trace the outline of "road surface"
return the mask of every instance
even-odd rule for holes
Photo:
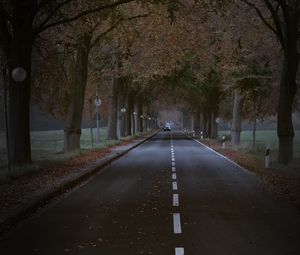
[[[127,154],[85,184],[79,187],[25,223],[0,242],[0,253],[4,255],[24,255],[31,254],[54,255],[66,254],[79,255],[134,255],[143,254],[166,255],[176,254],[197,255],[254,255],[285,255],[300,254],[300,213],[287,203],[279,200],[263,188],[256,177],[195,141],[179,131],[171,132],[161,132],[150,140]]]

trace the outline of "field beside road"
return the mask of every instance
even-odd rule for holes
[[[265,131],[257,131],[256,136],[256,147],[253,151],[252,146],[252,131],[241,131],[241,145],[236,149],[241,152],[254,158],[260,160],[264,160],[267,145],[269,145],[271,150],[270,149],[270,154],[271,166],[277,170],[281,170],[295,174],[300,176],[300,172],[298,169],[300,165],[300,130],[295,130],[294,145],[294,161],[290,165],[286,167],[278,164],[277,162],[278,150],[278,140],[276,130],[271,130]],[[221,138],[223,135],[230,136],[230,131],[220,131],[218,134]]]
[[[97,139],[97,131],[95,127],[93,130],[93,145],[92,147],[91,130],[89,129],[82,129],[81,142],[81,150],[75,152],[69,153],[63,153],[64,135],[64,130],[43,131],[39,131],[31,132],[31,136],[32,156],[33,163],[28,166],[25,166],[19,169],[14,169],[14,175],[17,175],[32,171],[39,169],[43,165],[48,163],[50,164],[68,159],[91,150],[94,149],[99,149],[106,148],[119,143],[119,140],[106,140],[106,128],[100,128],[100,140],[99,144],[96,143]],[[1,132],[0,135],[0,180],[4,178],[7,174],[6,166],[7,162],[7,154],[5,138],[5,133]]]

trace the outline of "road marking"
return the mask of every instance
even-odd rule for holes
[[[209,150],[214,153],[226,160],[233,164],[234,165],[239,168],[243,171],[251,175],[255,176],[255,174],[249,171],[245,168],[241,166],[237,163],[232,160],[221,154],[204,144],[197,140],[193,138],[191,138],[195,141]],[[185,135],[188,137],[186,134]]]
[[[172,171],[175,172],[176,170],[176,168],[174,167],[172,167]]]
[[[180,214],[178,213],[173,213],[173,221],[174,233],[177,234],[181,234],[182,232],[180,218]]]
[[[175,166],[175,162],[172,162],[172,166]]]
[[[175,255],[184,255],[184,248],[182,247],[176,247],[175,250]]]
[[[173,163],[175,160],[175,158],[172,158]]]
[[[175,180],[177,179],[176,173],[173,173],[172,175],[172,179]]]
[[[177,194],[173,194],[173,206],[179,206],[179,195]]]
[[[173,190],[178,190],[177,182],[173,182],[172,185]]]

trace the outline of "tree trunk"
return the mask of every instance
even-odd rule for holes
[[[148,130],[148,105],[147,105],[144,110],[145,115],[143,119],[143,121],[144,131],[147,132]]]
[[[8,78],[9,101],[8,104],[8,128],[9,142],[8,146],[10,156],[9,160],[12,166],[22,165],[31,162],[30,124],[30,105],[31,83],[31,62],[32,46],[33,40],[31,36],[31,27],[16,22],[14,29],[14,33],[11,46],[11,52],[5,52],[9,63],[7,67],[10,69],[9,76],[11,76],[11,71],[16,67],[21,67],[26,70],[27,76],[25,80],[21,82],[15,82],[9,77]]]
[[[204,133],[205,128],[204,125],[205,127],[204,118],[204,114],[201,110],[200,115],[200,134],[202,131],[202,136]]]
[[[133,106],[132,119],[132,134],[135,135],[137,131],[137,120],[136,122],[137,118],[136,106],[135,102],[133,102]]]
[[[193,132],[195,128],[195,120],[194,113],[191,114],[190,127],[191,131]]]
[[[296,79],[299,61],[299,55],[297,54],[297,50],[296,45],[288,45],[284,53],[284,60],[282,73],[280,85],[280,92],[278,109],[278,113],[277,132],[279,140],[279,148],[278,161],[283,164],[287,164],[293,160],[293,146],[294,130],[292,120],[292,108],[296,91]]]
[[[199,133],[200,129],[200,115],[198,111],[196,111],[194,119],[194,129],[196,133]]]
[[[117,129],[118,109],[118,87],[119,79],[116,77],[115,76],[112,80],[111,91],[109,98],[109,111],[108,122],[107,139],[118,140]]]
[[[242,122],[242,109],[243,99],[238,89],[235,89],[235,94],[233,110],[233,115],[231,127],[231,142],[233,146],[241,145],[240,144],[241,124]]]
[[[256,132],[257,120],[255,115],[255,119],[254,117],[253,122],[252,139],[252,150],[255,150],[256,144]]]
[[[218,134],[218,124],[216,122],[216,117],[217,115],[215,110],[214,109],[211,113],[211,132],[210,136],[212,139],[217,138]]]
[[[203,133],[204,137],[207,137],[208,135],[208,120],[207,113],[204,113],[203,116]]]
[[[90,35],[84,35],[77,39],[77,46],[76,52],[77,56],[76,61],[76,65],[74,75],[74,80],[72,83],[70,100],[69,104],[68,113],[67,126],[64,131],[64,151],[68,152],[80,149],[81,124],[82,120],[83,108],[84,104],[85,92],[87,83],[88,69],[89,48],[90,42]]]
[[[141,102],[139,102],[138,105],[137,110],[138,128],[138,132],[142,132],[144,131],[143,126],[143,118],[140,117],[143,116],[143,107]]]
[[[126,136],[130,136],[132,133],[132,119],[134,108],[134,96],[132,92],[130,92],[129,94],[128,92],[127,103],[126,120],[126,127],[125,134]]]
[[[124,108],[127,110],[127,94],[123,85],[121,79],[119,79],[119,98],[118,96],[119,107],[117,108],[118,114],[118,118],[119,122],[118,125],[120,137],[125,137],[126,116],[126,112],[121,112],[121,109]]]
[[[207,136],[210,138],[211,137],[212,127],[211,115],[208,111],[207,116]]]

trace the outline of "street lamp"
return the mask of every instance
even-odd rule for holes
[[[6,83],[8,78],[9,81],[11,77],[13,81],[17,82],[22,82],[26,79],[27,75],[27,73],[25,69],[21,67],[18,67],[14,68],[10,73],[10,69],[6,66],[3,70],[3,75],[4,95],[4,100],[5,120],[6,137],[7,155],[7,165],[9,174],[11,174],[10,152],[10,142],[9,131],[8,118],[8,114],[7,107],[8,109],[7,100],[7,92],[8,88]]]
[[[151,119],[152,119],[149,115],[148,117],[148,121],[149,119],[148,124],[148,129],[151,130]]]
[[[132,128],[133,134],[137,133],[136,132],[136,117],[137,113],[134,111],[132,112],[133,118],[133,120],[132,125],[133,123]]]
[[[101,100],[98,96],[99,95],[94,95],[92,96],[91,96],[89,101],[90,103],[90,119],[92,119],[91,106],[91,105],[94,100],[94,104],[96,108],[96,115],[97,131],[97,144],[99,144],[100,138],[99,140],[100,135],[99,128],[100,124],[99,121],[100,123],[99,116],[99,109],[101,105],[102,101]],[[93,137],[92,124],[91,126],[91,132],[92,146],[93,148]]]
[[[124,116],[126,112],[126,108],[123,107],[120,109],[121,113],[121,118],[122,116],[121,125],[121,136],[125,136],[125,118]]]
[[[101,100],[98,96],[97,94],[96,97],[94,101],[95,107],[96,105],[96,111],[97,109],[96,114],[97,130],[97,144],[99,144],[99,135],[100,137],[99,129],[100,125],[99,120],[100,120],[99,115],[99,109],[101,105],[102,101]]]

